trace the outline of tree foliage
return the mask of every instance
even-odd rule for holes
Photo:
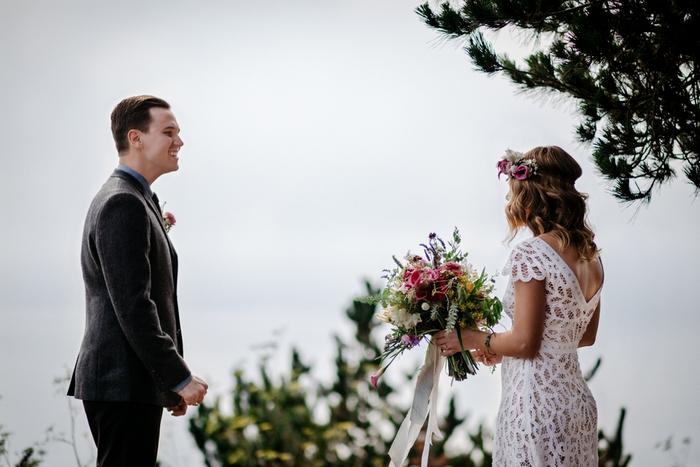
[[[700,191],[700,75],[696,65],[700,49],[700,3],[695,0],[465,0],[458,9],[444,2],[437,13],[426,3],[416,10],[427,24],[449,38],[466,38],[465,49],[477,69],[488,74],[503,73],[524,91],[546,91],[573,98],[577,102],[582,121],[576,130],[580,141],[593,144],[593,160],[602,176],[611,181],[613,195],[624,202],[650,202],[653,188],[673,179],[679,167],[699,195]],[[497,52],[483,33],[512,28],[539,46],[519,65],[505,54]]]
[[[626,408],[621,408],[619,421],[615,433],[614,437],[608,437],[604,434],[603,430],[599,430],[599,467],[627,467],[631,461],[632,455],[624,453],[622,436],[624,421],[626,413]]]
[[[44,453],[43,449],[36,449],[33,447],[26,448],[21,452],[19,460],[15,463],[10,461],[8,443],[11,433],[3,431],[2,425],[0,425],[0,461],[5,461],[3,463],[8,467],[35,467],[41,464]]]

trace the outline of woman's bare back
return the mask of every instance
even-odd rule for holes
[[[557,252],[562,259],[566,262],[576,277],[580,287],[587,301],[591,299],[601,287],[603,282],[603,270],[600,261],[596,260],[590,261],[585,261],[581,259],[575,245],[569,245],[564,251],[560,250],[558,241],[552,234],[546,233],[538,236],[543,240],[553,249]]]

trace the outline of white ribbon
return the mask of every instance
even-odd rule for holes
[[[444,439],[438,427],[437,410],[438,385],[443,366],[444,358],[440,354],[438,346],[431,342],[427,353],[425,362],[419,371],[417,378],[413,401],[410,409],[399,429],[389,451],[390,460],[389,467],[402,467],[422,428],[427,417],[428,423],[426,431],[421,463],[421,467],[427,467],[430,448],[433,436],[437,439]]]

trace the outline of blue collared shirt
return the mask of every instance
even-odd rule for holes
[[[117,169],[129,174],[135,178],[144,188],[146,192],[149,196],[153,197],[153,192],[147,180],[140,174],[134,170],[124,165],[119,164]],[[190,374],[185,380],[170,390],[174,391],[172,392],[177,392],[185,388],[192,380],[193,376]]]
[[[146,191],[152,198],[153,192],[147,180],[140,174],[134,170],[124,165],[119,164],[117,169],[127,173],[134,177],[138,181],[139,181]]]

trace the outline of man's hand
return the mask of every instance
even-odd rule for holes
[[[208,386],[203,380],[196,376],[193,376],[193,378],[187,386],[176,393],[183,398],[183,402],[187,405],[198,406],[203,400],[204,396],[207,392]]]
[[[167,411],[171,412],[172,417],[173,416],[181,416],[186,414],[188,406],[184,400],[182,400],[179,405],[172,407],[167,407]]]

